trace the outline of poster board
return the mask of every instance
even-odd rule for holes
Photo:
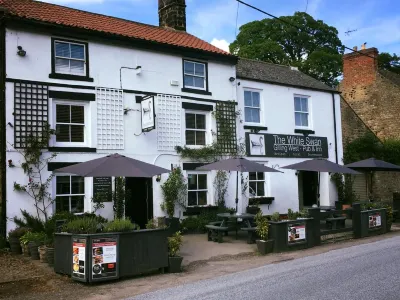
[[[381,217],[381,213],[379,212],[369,213],[369,228],[371,229],[380,227],[382,224]]]
[[[90,273],[91,281],[98,281],[114,279],[118,278],[118,236],[98,236],[100,237],[92,238],[91,242],[90,257],[92,261]]]
[[[155,114],[154,97],[150,97],[150,98],[143,99],[141,102],[141,122],[142,132],[147,132],[152,130],[155,129]]]
[[[87,249],[87,239],[85,238],[73,236],[72,239],[72,270],[71,274],[72,279],[86,282],[87,280],[87,257],[86,253]]]
[[[288,224],[288,242],[289,244],[294,243],[302,242],[306,241],[306,224]]]

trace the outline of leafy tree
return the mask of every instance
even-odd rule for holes
[[[295,66],[301,71],[331,86],[337,85],[337,77],[341,75],[342,67],[342,55],[344,52],[344,48],[338,36],[338,32],[336,28],[328,25],[320,20],[316,20],[311,16],[303,12],[297,12],[292,16],[279,17],[288,24],[276,19],[266,19],[250,22],[240,27],[240,32],[235,40],[230,46],[230,51],[240,57],[254,59],[279,64]]]
[[[400,74],[400,57],[395,54],[390,55],[392,54],[385,52],[383,52],[378,55],[378,62],[379,68],[390,71],[395,73]]]

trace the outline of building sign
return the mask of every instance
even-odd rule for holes
[[[369,228],[373,228],[380,227],[381,225],[381,214],[378,212],[377,212],[369,215]]]
[[[152,130],[155,129],[155,120],[154,97],[150,97],[152,98],[148,98],[141,101],[141,116],[142,130],[143,132],[147,132]]]
[[[86,270],[85,264],[87,263],[86,260],[86,239],[84,238],[73,237],[72,240],[73,241],[72,246],[72,277],[79,280],[86,281],[86,274],[85,270]]]
[[[112,178],[110,177],[94,177],[93,180],[93,194],[95,198],[96,201],[99,201],[101,198],[101,202],[107,202],[105,201],[111,202],[112,200]]]
[[[247,151],[249,156],[281,157],[306,158],[328,158],[328,142],[326,137],[305,136],[276,134],[260,134],[246,133],[246,141]]]
[[[92,279],[95,280],[108,279],[117,278],[117,237],[101,237],[92,239]]]
[[[306,225],[304,224],[293,224],[288,226],[288,241],[289,243],[293,243],[303,241],[307,240],[306,239]]]

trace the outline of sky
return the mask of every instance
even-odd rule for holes
[[[272,14],[278,16],[292,15],[297,11],[305,11],[315,18],[323,21],[327,24],[337,28],[343,44],[349,47],[358,46],[366,42],[368,47],[376,47],[379,51],[400,54],[400,6],[397,0],[243,0],[248,3]],[[264,19],[268,16],[240,4],[239,8],[236,0],[186,0],[187,8],[187,31],[227,51],[229,45],[235,38],[241,25],[251,21]],[[147,24],[158,25],[158,0],[41,0],[48,2],[131,20]],[[345,32],[350,30],[356,30],[350,33]]]

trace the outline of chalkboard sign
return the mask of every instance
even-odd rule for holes
[[[97,193],[98,195],[99,196],[107,195],[107,198],[103,201],[111,202],[112,200],[112,181],[111,177],[94,177],[93,180],[93,194],[95,198]]]

